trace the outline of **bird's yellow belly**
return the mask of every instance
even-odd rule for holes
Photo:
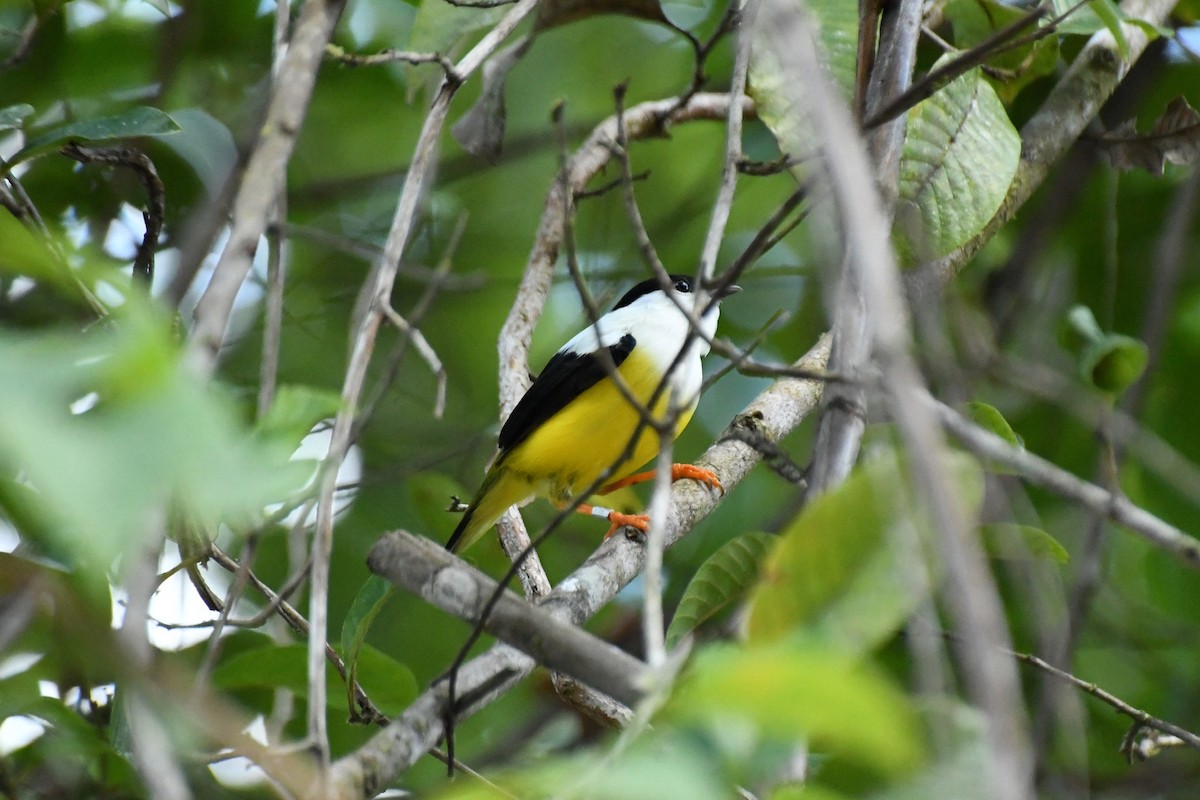
[[[583,393],[506,455],[504,466],[529,481],[534,492],[559,503],[566,502],[584,492],[611,466],[606,483],[627,476],[652,459],[659,451],[659,437],[651,428],[643,426],[636,443],[626,455],[626,450],[638,427],[640,415],[612,380],[602,380]],[[618,370],[632,394],[644,404],[648,403],[661,378],[654,364],[635,350],[621,365]],[[680,433],[692,418],[697,397],[680,398],[688,404],[680,410],[672,438]],[[670,400],[668,391],[663,391],[655,404],[654,417],[664,419]]]

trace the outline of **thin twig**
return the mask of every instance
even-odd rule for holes
[[[260,236],[265,231],[276,196],[276,176],[285,171],[307,110],[324,50],[345,5],[345,0],[305,0],[277,77],[272,83],[272,95],[261,131],[239,185],[232,209],[232,230],[209,283],[194,312],[195,323],[189,343],[189,359],[200,374],[211,375],[226,335],[235,297],[249,273]]]
[[[324,704],[326,692],[323,656],[319,643],[324,641],[328,627],[328,595],[333,534],[333,500],[337,469],[348,452],[354,419],[379,330],[403,254],[413,228],[426,183],[435,163],[438,139],[446,121],[451,101],[461,85],[500,45],[522,20],[536,8],[538,0],[522,0],[472,48],[444,79],[426,116],[399,199],[382,255],[367,278],[360,296],[366,299],[366,306],[352,334],[350,363],[344,377],[341,395],[342,404],[336,416],[319,484],[316,530],[314,534],[310,600],[310,618],[313,630],[308,652],[309,704],[308,724],[310,738],[315,742],[322,765],[328,764],[329,751]]]
[[[100,163],[126,167],[136,174],[147,194],[148,209],[144,211],[145,233],[137,249],[133,269],[133,279],[147,289],[152,285],[155,252],[165,217],[165,188],[151,159],[138,149],[129,145],[98,147],[71,142],[60,148],[63,154],[81,163]]]
[[[968,421],[958,412],[926,395],[922,401],[933,409],[944,427],[957,439],[976,454],[1011,467],[1025,480],[1050,490],[1114,521],[1157,547],[1170,553],[1192,568],[1200,569],[1200,541],[1131,502],[1126,498],[1083,480],[1042,458],[1010,444],[994,434]]]
[[[325,51],[328,56],[342,64],[350,67],[371,66],[394,63],[406,63],[414,65],[433,63],[439,65],[447,76],[461,82],[462,78],[456,74],[454,62],[439,53],[424,53],[387,49],[378,53],[365,55],[350,53],[340,46],[331,43],[326,45]],[[506,0],[506,2],[514,2],[517,0]]]

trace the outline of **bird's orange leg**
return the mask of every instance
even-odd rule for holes
[[[695,480],[718,490],[724,495],[725,490],[718,477],[712,470],[690,464],[673,464],[671,468],[671,478],[672,482],[684,479]],[[600,488],[595,494],[604,495],[628,486],[655,479],[657,471],[651,470],[632,475],[610,483]]]
[[[576,508],[577,512],[606,519],[611,523],[609,529],[603,538],[609,539],[615,532],[623,527],[631,526],[645,533],[648,529],[650,520],[647,514],[628,514],[605,508],[588,504],[581,504]]]

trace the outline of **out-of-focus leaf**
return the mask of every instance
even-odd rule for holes
[[[411,670],[403,664],[369,645],[364,644],[360,647],[355,663],[355,674],[360,684],[376,707],[386,715],[393,716],[402,712],[418,696],[418,687],[416,679]]]
[[[1023,443],[1004,417],[994,406],[980,401],[971,401],[966,404],[968,415],[974,423],[1004,440],[1015,447],[1023,447]]]
[[[155,522],[170,499],[178,502],[197,523],[208,529],[222,520],[239,526],[261,517],[264,505],[283,499],[306,483],[310,470],[303,464],[288,464],[291,448],[269,447],[247,434],[232,403],[213,385],[200,382],[184,370],[167,325],[132,299],[118,317],[84,335],[0,336],[0,406],[8,412],[0,417],[0,465],[23,471],[39,502],[32,511],[67,554],[103,567],[140,539],[136,534]],[[73,414],[72,404],[91,395],[94,406]]]
[[[777,541],[777,537],[763,532],[747,532],[727,542],[703,563],[689,583],[671,621],[666,636],[667,647],[674,647],[683,636],[742,596],[758,577],[760,563],[772,545]]]
[[[284,385],[278,388],[273,402],[267,413],[256,425],[256,433],[265,440],[275,441],[295,447],[313,428],[317,423],[336,414],[341,405],[340,395],[332,391],[308,386]]]
[[[343,623],[341,634],[342,655],[347,667],[348,675],[347,687],[350,707],[354,706],[352,685],[356,677],[359,655],[372,622],[394,592],[394,587],[386,580],[376,575],[370,575],[359,590]]]
[[[223,689],[233,689],[253,687],[264,688],[286,688],[301,697],[307,697],[307,647],[304,643],[283,646],[271,645],[241,653],[223,661],[213,672],[213,686]],[[345,694],[334,691],[327,693],[327,704],[345,711]],[[327,664],[327,678],[331,683],[339,679],[332,667]]]
[[[535,766],[507,773],[489,773],[488,781],[456,781],[447,793],[437,795],[448,800],[496,800],[500,798],[565,797],[596,800],[723,800],[731,795],[731,787],[709,755],[688,741],[660,737],[656,741],[611,754],[601,754],[591,751],[554,759],[541,759]]]
[[[1055,71],[1058,61],[1058,37],[1047,36],[1027,44],[997,53],[987,60],[986,77],[1004,102],[1010,102],[1030,83]],[[1030,12],[1029,8],[1016,7],[997,0],[953,0],[945,7],[945,15],[953,27],[955,45],[961,50],[967,50],[982,43],[998,31],[1018,21]]]
[[[1200,159],[1200,114],[1190,106],[1185,98],[1181,96],[1173,99],[1164,112],[1155,122],[1148,134],[1138,135],[1133,120],[1129,120],[1099,140],[1113,167],[1124,170],[1138,167],[1157,175],[1163,174],[1167,162],[1178,165],[1196,164]]]
[[[22,125],[25,118],[26,118],[34,112],[34,107],[28,104],[21,103],[13,105],[0,109],[0,131],[19,129]]]
[[[30,230],[10,213],[0,213],[0,275],[12,277],[26,277],[39,282],[46,282],[65,295],[76,300],[82,300],[78,282],[68,269],[50,253],[46,246]]]
[[[751,724],[766,738],[789,740],[810,739],[814,746],[880,774],[897,775],[912,771],[924,757],[916,716],[902,692],[869,666],[838,651],[789,643],[743,649],[726,646],[709,647],[700,652],[681,679],[664,712],[670,719],[718,727],[734,724]]]
[[[778,55],[762,43],[762,30],[755,30],[755,45],[751,50],[748,93],[755,99],[758,115],[775,136],[781,150],[792,155],[810,154],[818,147],[808,119],[809,110],[795,105],[792,100],[797,77],[785,73]],[[824,64],[847,100],[853,97],[857,44],[858,14],[856,4],[832,0],[803,4],[816,29],[817,42]],[[799,2],[794,13],[801,13]],[[759,15],[760,26],[764,15]]]
[[[1069,559],[1069,554],[1065,547],[1047,532],[1033,526],[1009,523],[995,523],[982,526],[981,533],[984,546],[987,553],[991,558],[1016,560],[1037,559],[1049,560],[1058,563],[1066,563]]]
[[[967,415],[978,426],[999,437],[1015,447],[1024,449],[1024,443],[1020,436],[1015,432],[999,410],[989,404],[979,401],[971,401],[965,404]],[[989,471],[999,474],[1014,474],[1018,471],[1009,466],[995,461],[989,460],[984,464]]]
[[[1144,343],[1125,335],[1103,332],[1089,308],[1079,305],[1072,308],[1068,313],[1063,334],[1063,345],[1077,353],[1080,377],[1102,391],[1114,395],[1120,395],[1142,376],[1148,361],[1148,350]]]
[[[940,758],[906,779],[870,795],[872,800],[928,800],[933,797],[957,800],[992,800],[995,796],[993,784],[980,778],[991,770],[993,761],[985,736],[986,724],[979,711],[965,704],[945,699],[939,699],[922,709],[926,729],[939,730],[943,741],[949,743],[949,752],[942,753]]]
[[[237,147],[232,134],[224,124],[202,109],[198,108],[185,108],[172,111],[171,115],[181,128],[178,134],[161,138],[163,145],[178,154],[195,172],[210,197],[218,195],[231,172],[236,168],[238,156]]]
[[[1101,342],[1086,351],[1081,360],[1081,374],[1100,390],[1116,395],[1121,394],[1140,378],[1144,371],[1148,361],[1148,350],[1145,344],[1131,337],[1118,334],[1110,334]]]
[[[1102,29],[1107,29],[1112,34],[1122,58],[1128,55],[1129,46],[1121,25],[1124,15],[1112,0],[1092,0],[1081,6],[1077,0],[1052,0],[1051,6],[1054,16],[1068,15],[1057,26],[1058,33],[1089,36]]]
[[[912,263],[942,257],[980,232],[1000,207],[1015,174],[1020,156],[1021,141],[996,93],[975,69],[956,79],[909,111],[900,169],[900,182],[895,227],[897,249],[905,262]]]
[[[787,528],[763,565],[762,577],[750,598],[748,626],[750,641],[776,641],[803,627],[808,635],[835,642],[844,649],[863,650],[879,645],[896,631],[930,588],[920,577],[936,571],[936,565],[922,551],[924,517],[909,490],[895,455],[888,455],[860,465],[843,485],[813,500]],[[965,507],[975,510],[982,500],[983,480],[978,463],[966,455],[952,454],[948,465]]]
[[[13,158],[10,164],[18,163],[68,141],[106,141],[148,136],[163,136],[178,132],[181,128],[170,116],[156,108],[141,106],[120,114],[96,119],[72,122],[53,128],[34,137]]]

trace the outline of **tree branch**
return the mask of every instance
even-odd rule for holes
[[[368,558],[368,566],[372,571],[448,613],[475,625],[482,625],[484,631],[533,657],[541,666],[570,675],[628,705],[636,704],[642,693],[647,665],[618,648],[507,591],[503,592],[486,617],[482,614],[497,586],[496,582],[432,541],[401,530],[388,533],[374,545]]]
[[[1077,477],[1037,455],[1011,445],[996,435],[973,424],[956,411],[925,393],[922,401],[936,413],[941,423],[953,436],[974,453],[1013,468],[1027,481],[1046,488],[1116,522],[1157,547],[1167,551],[1192,568],[1200,569],[1200,541],[1132,503],[1126,498]]]
[[[345,5],[345,0],[305,0],[289,46],[273,86],[273,94],[261,129],[263,133],[256,144],[238,188],[231,214],[233,223],[229,238],[206,289],[194,312],[194,325],[189,344],[189,358],[196,369],[206,376],[214,371],[220,349],[224,341],[235,298],[251,268],[253,258],[276,198],[277,176],[285,171],[307,110],[325,47]]]

